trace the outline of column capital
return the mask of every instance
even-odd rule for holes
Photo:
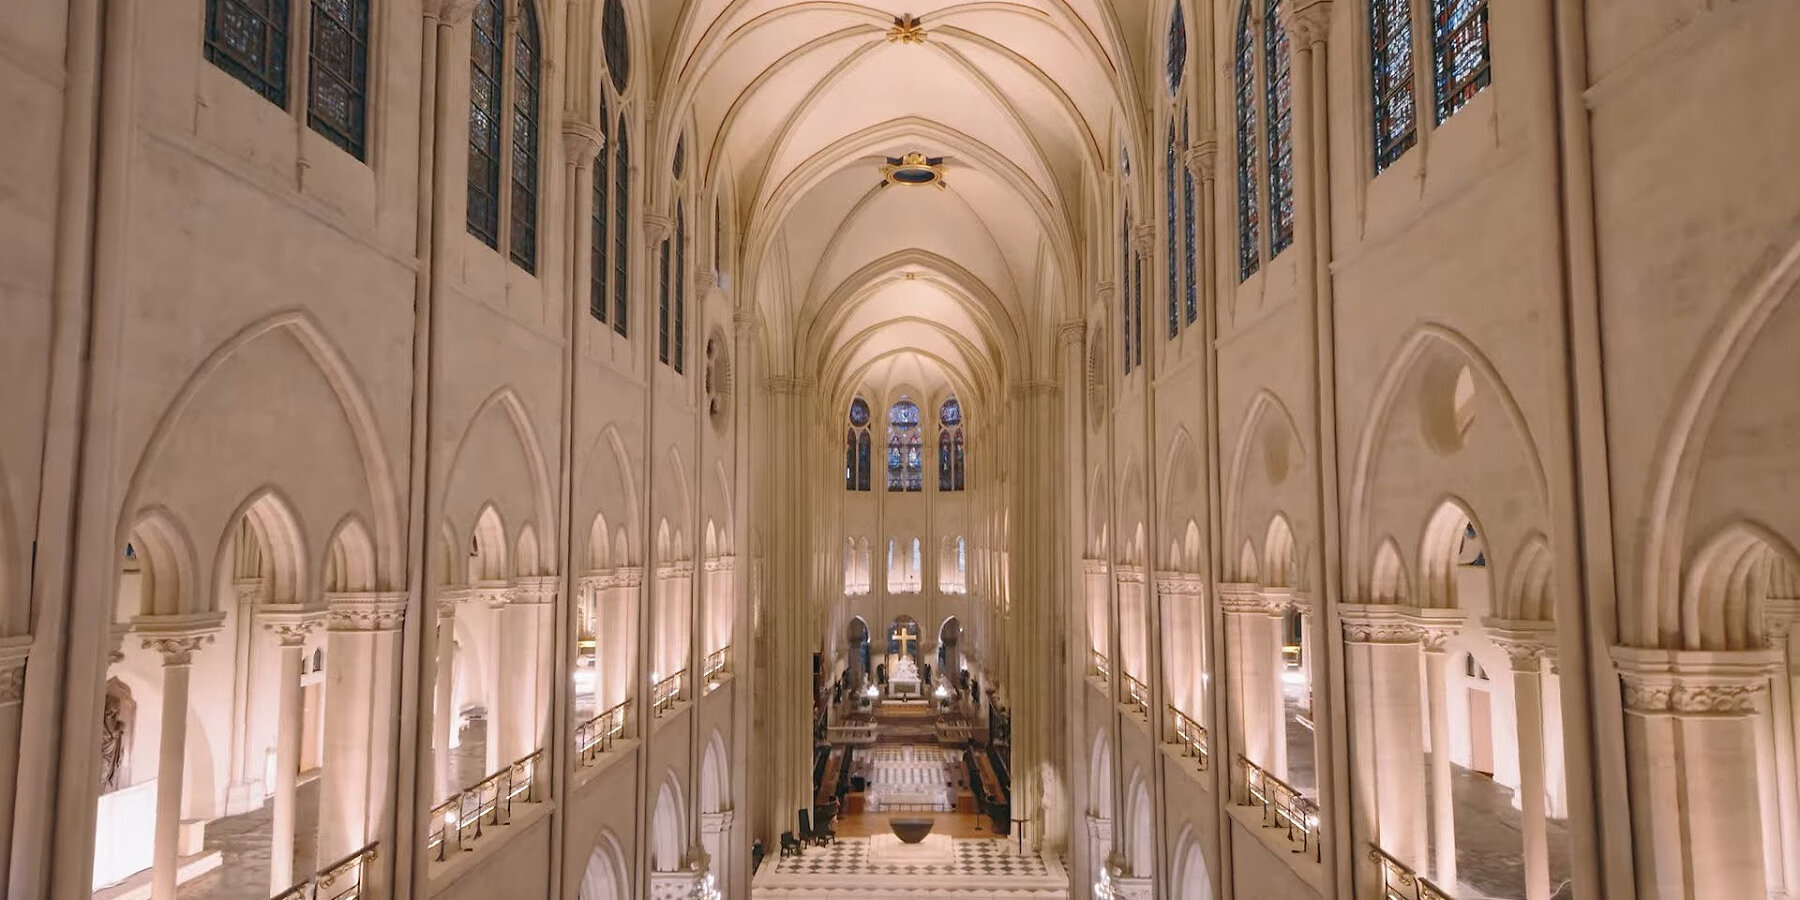
[[[329,631],[343,633],[367,633],[396,631],[403,625],[406,609],[406,598],[404,594],[348,593],[327,595],[327,627]]]
[[[1800,598],[1789,598],[1769,597],[1763,601],[1763,623],[1771,639],[1777,641],[1783,641],[1796,624],[1800,624]]]
[[[1258,584],[1244,582],[1222,582],[1218,585],[1219,601],[1222,611],[1228,615],[1243,615],[1262,614],[1265,609],[1265,604]]]
[[[1463,628],[1467,620],[1467,615],[1453,608],[1416,608],[1408,611],[1408,618],[1418,631],[1423,649],[1428,653],[1442,653],[1448,640]]]
[[[1112,298],[1116,295],[1117,285],[1115,281],[1109,279],[1098,281],[1095,286],[1096,299],[1103,305],[1109,305]]]
[[[456,26],[468,21],[471,16],[476,0],[423,0],[423,12],[426,18],[434,18],[442,24]]]
[[[1343,604],[1338,609],[1345,642],[1351,644],[1378,645],[1416,645],[1420,643],[1420,633],[1407,608],[1388,605]]]
[[[1102,844],[1110,845],[1113,837],[1113,824],[1110,818],[1090,813],[1087,818],[1088,828],[1091,837],[1096,841]]]
[[[1061,392],[1061,383],[1057,381],[1043,380],[1027,380],[1019,382],[1015,385],[1015,396],[1022,399],[1055,396]]]
[[[644,218],[645,237],[649,247],[655,248],[658,243],[669,238],[673,231],[673,217],[655,213],[645,213]]]
[[[568,159],[581,168],[591,165],[597,153],[605,147],[605,137],[595,124],[574,119],[564,119],[562,134],[565,153]]]
[[[30,634],[0,638],[0,706],[14,705],[22,702],[25,673],[32,642]]]
[[[643,568],[639,566],[623,566],[614,570],[614,586],[624,588],[633,588],[641,586],[643,582]]]
[[[1514,672],[1539,673],[1545,660],[1553,660],[1555,656],[1555,627],[1553,622],[1538,620],[1515,620],[1488,618],[1481,623],[1487,634],[1501,649],[1508,653]]]
[[[1147,257],[1151,256],[1155,248],[1155,224],[1140,224],[1133,228],[1131,234],[1133,247],[1141,254]]]
[[[1146,574],[1143,567],[1125,564],[1120,564],[1114,568],[1115,579],[1120,583],[1143,584],[1146,580]]]
[[[1277,14],[1283,25],[1295,39],[1296,49],[1309,49],[1313,46],[1325,43],[1328,38],[1333,5],[1332,0],[1286,0],[1279,5]]]
[[[547,576],[526,576],[515,579],[507,592],[507,601],[508,605],[528,606],[554,603],[560,586],[560,576],[551,575]]]
[[[210,613],[141,616],[133,619],[132,630],[141,637],[143,649],[154,650],[162,655],[164,665],[170,667],[191,665],[193,655],[202,646],[212,643],[224,620],[224,612]]]
[[[712,835],[718,835],[730,831],[734,817],[734,812],[728,809],[715,812],[701,814],[701,830],[703,834]]]
[[[1058,343],[1060,347],[1081,346],[1085,339],[1086,321],[1078,318],[1064,321],[1058,325]]]
[[[725,572],[732,571],[735,567],[735,555],[723,555],[707,558],[703,564],[704,570],[710,572]]]
[[[1185,596],[1203,596],[1205,592],[1205,580],[1200,575],[1171,570],[1165,570],[1155,573],[1158,588],[1163,594]]]
[[[266,580],[260,576],[234,579],[233,586],[240,604],[253,606],[259,603],[265,595],[266,587]]]
[[[1684,718],[1749,716],[1755,712],[1759,696],[1767,689],[1767,679],[1779,669],[1781,652],[1773,649],[1727,651],[1671,650],[1614,646],[1611,653],[1623,683],[1625,711],[1642,715],[1671,715]]]
[[[323,607],[298,604],[265,604],[257,609],[257,618],[262,627],[275,635],[282,646],[302,646],[307,636],[321,623],[326,611]]]
[[[1262,587],[1259,592],[1262,601],[1264,614],[1274,617],[1284,617],[1293,602],[1294,595],[1292,589],[1287,587]]]
[[[1209,137],[1198,141],[1184,153],[1183,161],[1193,175],[1203,180],[1210,180],[1215,177],[1218,153],[1218,141]]]

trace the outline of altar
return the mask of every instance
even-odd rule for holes
[[[917,665],[910,656],[895,656],[889,671],[886,696],[897,699],[922,699],[924,695],[923,685]]]

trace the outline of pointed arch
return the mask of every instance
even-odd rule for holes
[[[137,615],[178,615],[196,611],[197,601],[194,595],[196,562],[192,546],[184,529],[166,508],[153,507],[139,512],[126,540],[119,542],[122,549],[128,544],[133,548],[140,565],[142,584]]]
[[[698,801],[702,814],[719,812],[732,807],[729,760],[723,735],[715,728],[707,743],[701,763]]]
[[[1406,566],[1397,541],[1390,536],[1384,539],[1377,551],[1372,567],[1371,586],[1368,603],[1405,606],[1411,603],[1411,589]]]
[[[649,838],[651,862],[654,871],[663,872],[680,871],[684,861],[686,827],[683,812],[684,807],[681,788],[674,774],[670,772],[660,787],[652,814]]]
[[[265,486],[254,491],[231,517],[220,545],[221,555],[228,549],[241,521],[258,545],[262,560],[259,574],[265,579],[266,598],[270,602],[288,604],[301,602],[311,596],[313,581],[310,555],[306,545],[304,529],[290,499],[274,486]],[[210,605],[217,606],[216,597]]]
[[[469,583],[474,584],[485,582],[502,582],[510,579],[512,571],[508,563],[508,546],[507,531],[499,510],[490,502],[483,506],[476,519],[468,552]]]
[[[555,522],[554,505],[551,498],[551,482],[542,446],[530,415],[518,393],[511,386],[504,386],[489,395],[473,412],[467,420],[446,471],[456,473],[484,415],[491,409],[498,409],[510,425],[518,444],[529,482],[530,504],[529,515],[521,517],[539,529]],[[555,571],[555,546],[541,548],[544,559],[540,561],[545,571]],[[447,502],[447,496],[439,502]]]
[[[373,543],[361,521],[353,515],[340,522],[328,544],[321,581],[324,591],[328,593],[359,593],[375,591],[375,564]]]
[[[1552,558],[1547,539],[1542,533],[1534,532],[1526,537],[1512,563],[1508,589],[1503,596],[1499,613],[1504,618],[1519,620],[1553,621],[1555,617],[1555,606],[1552,595]]]
[[[1796,574],[1800,574],[1800,556],[1782,537],[1755,523],[1740,521],[1725,526],[1699,548],[1688,567],[1683,581],[1680,634],[1664,638],[1677,640],[1679,649],[1717,651],[1760,649],[1766,640],[1763,613],[1765,602],[1772,595],[1790,593]]]
[[[623,850],[611,830],[600,833],[590,854],[579,888],[579,900],[626,900],[630,896],[626,875],[629,870],[626,865]]]
[[[1471,534],[1478,539],[1488,534],[1465,502],[1456,497],[1445,497],[1434,509],[1425,527],[1419,552],[1420,570],[1418,603],[1424,608],[1453,609],[1460,606],[1456,576],[1464,543]]]

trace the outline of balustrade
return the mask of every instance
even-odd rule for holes
[[[652,688],[653,710],[658,716],[683,697],[687,670],[683,669],[664,679],[655,683]]]
[[[1171,706],[1167,708],[1172,719],[1171,730],[1177,742],[1183,745],[1183,756],[1195,759],[1199,770],[1204,771],[1208,770],[1210,765],[1210,744],[1207,730],[1188,715]]]
[[[377,843],[372,843],[320,870],[313,876],[274,896],[270,900],[361,900],[366,866],[377,857]]]
[[[1107,657],[1098,650],[1092,650],[1090,654],[1090,662],[1091,674],[1097,675],[1103,682],[1110,681],[1111,674],[1110,669],[1110,663]]]
[[[616,740],[623,735],[631,702],[627,699],[581,724],[575,730],[575,745],[578,761],[581,765],[590,763],[611,749]]]
[[[1286,828],[1288,840],[1299,845],[1292,851],[1297,853],[1311,851],[1316,861],[1319,857],[1318,843],[1314,839],[1319,828],[1320,810],[1318,804],[1291,786],[1239,755],[1236,762],[1244,787],[1244,797],[1239,806],[1262,806],[1265,827]]]
[[[1381,900],[1451,900],[1451,895],[1429,880],[1418,874],[1379,847],[1371,844],[1369,848],[1369,859],[1380,867]]]
[[[510,824],[513,802],[534,802],[535,774],[545,752],[540,749],[514,762],[451,797],[431,810],[432,831],[428,834],[427,849],[437,849],[437,860],[443,861],[451,846],[470,851],[473,843],[483,837],[484,828]]]
[[[1136,708],[1139,715],[1148,718],[1150,707],[1150,692],[1147,684],[1128,673],[1123,673],[1122,677],[1127,701]]]
[[[716,686],[720,675],[730,673],[730,661],[731,645],[727,645],[707,656],[703,665],[703,680],[709,691]]]

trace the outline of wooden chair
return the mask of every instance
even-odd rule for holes
[[[812,827],[809,811],[801,808],[798,812],[799,830],[800,841],[808,845],[816,845],[821,843],[819,836]]]
[[[802,856],[802,841],[796,839],[792,831],[782,832],[780,837],[781,845],[780,856],[784,858],[790,856]]]

